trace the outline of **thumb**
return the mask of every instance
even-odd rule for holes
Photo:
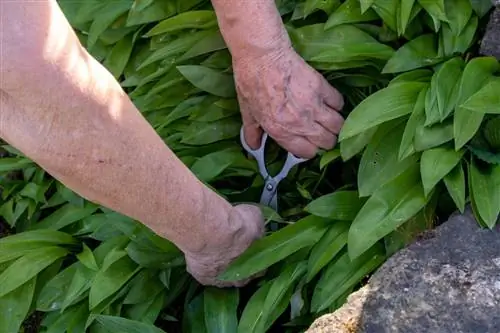
[[[242,116],[244,136],[246,143],[253,149],[258,149],[261,143],[261,139],[263,132],[262,128],[260,126],[250,114],[244,110],[241,111]]]

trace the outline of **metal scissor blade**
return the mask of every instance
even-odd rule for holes
[[[277,189],[278,183],[272,178],[268,178],[265,183],[265,185],[261,195],[260,203],[264,205],[270,206],[272,208],[276,211],[277,211]]]

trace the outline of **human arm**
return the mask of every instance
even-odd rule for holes
[[[245,136],[249,145],[257,149],[263,129],[283,147],[298,156],[309,158],[314,156],[319,149],[331,149],[336,143],[336,138],[343,124],[343,119],[339,113],[343,106],[343,97],[321,75],[311,67],[295,52],[275,4],[275,0],[211,0],[216,12],[221,33],[232,55],[236,86],[245,130]]]
[[[83,48],[61,11],[55,0],[42,0],[34,2],[18,2],[2,1],[0,15],[0,42],[2,46],[0,88],[0,137],[18,149],[66,185],[87,199],[139,220],[158,234],[172,241],[185,253],[190,272],[203,284],[217,284],[213,278],[224,266],[247,248],[251,242],[262,235],[262,224],[260,212],[247,206],[235,207],[202,184],[165,144],[136,108],[110,73]]]

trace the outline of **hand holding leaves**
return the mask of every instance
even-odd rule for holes
[[[235,80],[242,116],[245,133],[248,143],[254,149],[258,148],[263,130],[267,132],[273,139],[285,149],[299,157],[310,158],[314,156],[319,148],[330,150],[335,146],[338,134],[343,124],[343,117],[337,112],[343,108],[343,99],[339,92],[331,86],[322,76],[311,67],[293,50],[287,49],[257,58],[235,58],[234,63]]]

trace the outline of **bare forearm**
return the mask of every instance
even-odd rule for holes
[[[205,241],[216,225],[225,221],[224,211],[214,212],[206,207],[227,207],[228,203],[200,183],[164,143],[138,111],[111,75],[83,49],[67,23],[50,0],[44,4],[27,4],[19,6],[26,22],[32,22],[46,32],[66,36],[60,48],[52,46],[52,50],[46,49],[45,57],[28,81],[12,80],[5,84],[5,92],[1,94],[0,136],[31,158],[55,177],[86,198],[139,220],[161,235],[170,239],[183,250],[196,251],[203,247]],[[45,41],[61,41],[59,37],[49,35]],[[4,64],[7,69],[6,78],[15,74],[9,72],[9,64]],[[10,64],[12,70],[21,67]]]
[[[245,57],[249,55],[258,57],[267,53],[277,51],[282,48],[286,48],[290,47],[290,41],[275,4],[275,0],[211,0],[217,16],[219,25],[223,36],[233,57],[240,58]]]

